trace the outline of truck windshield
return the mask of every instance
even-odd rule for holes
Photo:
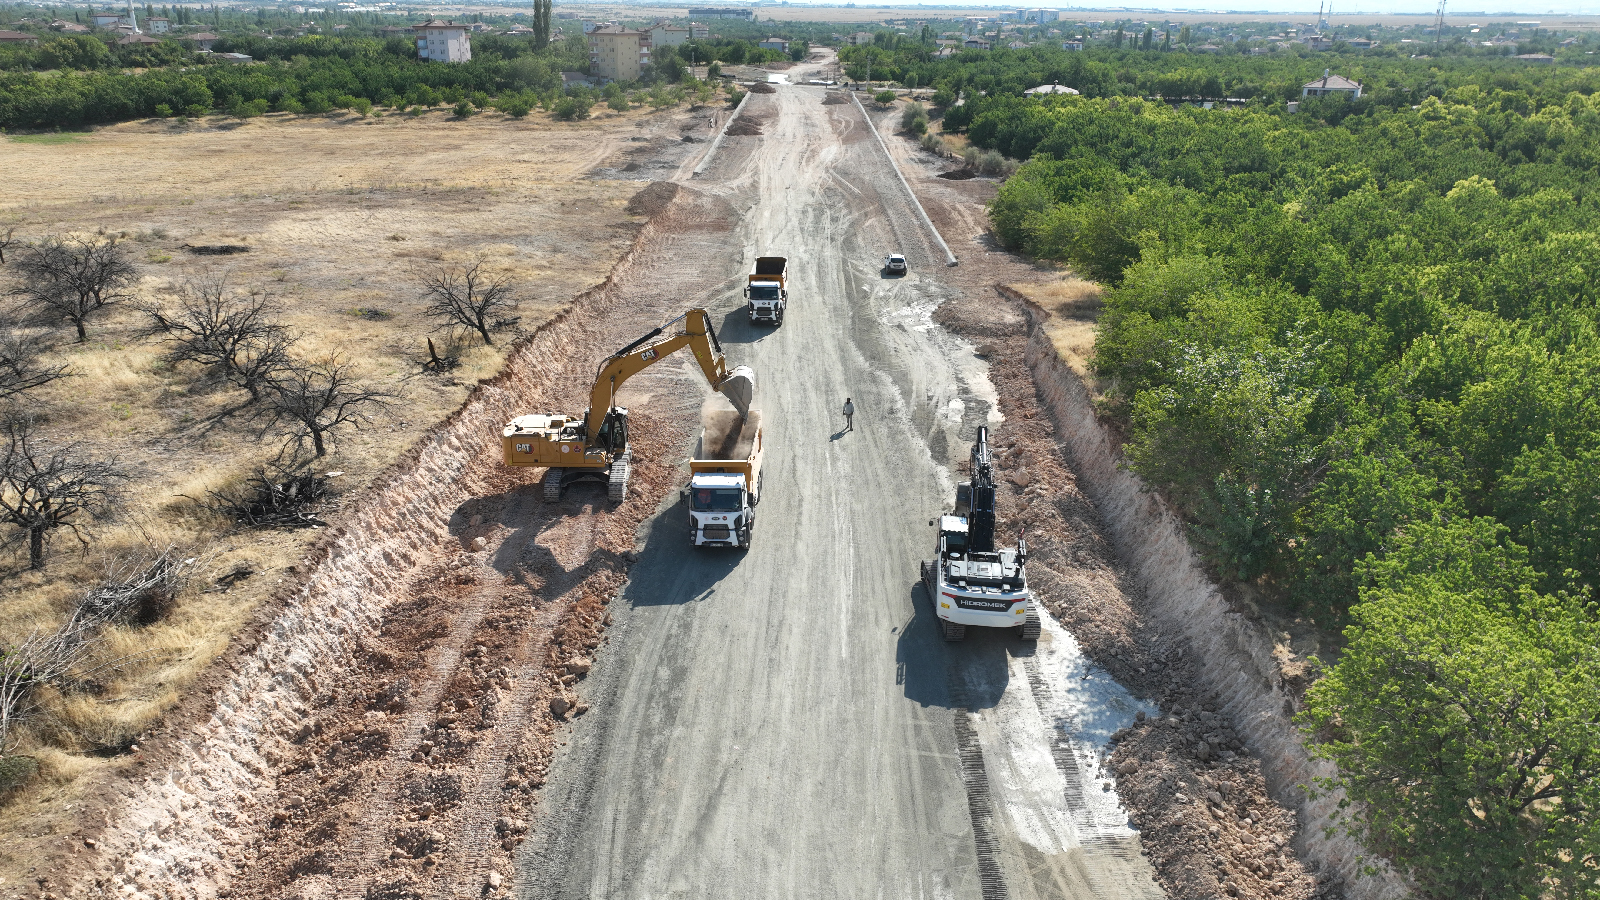
[[[777,287],[765,286],[752,286],[750,289],[750,299],[762,301],[774,301],[779,299],[779,290]]]
[[[968,534],[961,532],[945,532],[944,536],[946,552],[953,553],[964,553],[967,548],[967,542]]]
[[[692,502],[694,511],[713,512],[734,512],[742,509],[742,490],[737,488],[697,488],[692,491]]]

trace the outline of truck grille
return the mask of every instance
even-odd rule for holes
[[[703,530],[703,534],[706,539],[715,539],[720,540],[727,539],[730,534],[730,529],[728,525],[724,524],[709,524],[704,526]]]

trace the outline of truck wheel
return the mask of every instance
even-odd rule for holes
[[[779,311],[776,315],[774,322],[775,326],[779,326],[783,323],[784,315],[782,311]]]
[[[935,592],[934,575],[935,577],[934,566],[932,561],[923,560],[920,564],[920,577],[926,593],[931,602],[934,600]]]
[[[614,460],[609,473],[608,496],[613,502],[622,503],[626,498],[630,469],[631,453]]]
[[[947,642],[960,642],[964,640],[966,627],[961,624],[953,623],[946,621],[941,621],[943,628],[943,639]]]
[[[1024,642],[1035,642],[1039,639],[1042,629],[1041,619],[1035,609],[1029,608],[1023,625],[1017,626],[1018,637]]]
[[[544,501],[552,503],[560,501],[564,472],[563,468],[549,468],[543,482]]]
[[[748,550],[751,545],[751,535],[752,527],[748,526],[741,526],[739,537],[739,549]]]

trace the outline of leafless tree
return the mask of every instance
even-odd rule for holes
[[[30,568],[43,569],[45,539],[49,532],[63,528],[70,529],[81,542],[87,545],[87,533],[81,519],[105,508],[112,498],[115,486],[126,478],[115,459],[103,460],[88,458],[79,444],[50,448],[36,437],[31,419],[13,418],[0,425],[0,522],[18,527],[29,543]]]
[[[272,377],[291,363],[290,351],[297,338],[284,326],[273,320],[279,307],[264,291],[241,295],[229,290],[225,276],[192,280],[185,285],[176,304],[169,306],[152,304],[143,308],[151,320],[148,333],[164,337],[170,347],[163,358],[170,363],[193,362],[217,377],[248,391],[252,401],[260,401]]]
[[[43,348],[39,339],[0,317],[0,400],[9,400],[54,381],[71,375],[67,366],[46,364],[41,357]]]
[[[15,238],[15,226],[7,225],[0,234],[0,265],[5,264],[5,251],[17,243],[19,239]]]
[[[138,620],[148,615],[152,605],[165,605],[182,590],[200,560],[169,548],[147,554],[117,557],[107,562],[105,580],[85,592],[67,621],[54,631],[37,628],[17,642],[0,643],[0,753],[10,748],[10,734],[16,723],[37,708],[36,688],[72,677],[87,678],[126,661],[122,659],[97,666],[87,664],[100,648],[99,640],[103,627],[111,623]]]
[[[466,267],[443,267],[423,275],[424,298],[430,302],[424,314],[442,321],[441,328],[452,329],[461,328],[479,333],[486,345],[492,345],[491,332],[508,330],[515,327],[520,318],[508,315],[519,304],[514,287],[507,278],[493,275],[485,270],[485,261],[481,259]]]
[[[294,429],[294,440],[298,448],[309,438],[315,457],[326,456],[326,440],[334,431],[354,424],[367,417],[366,409],[382,410],[397,398],[391,393],[362,387],[357,381],[354,364],[336,355],[319,362],[294,364],[279,372],[272,380],[264,412],[267,427],[289,423]]]
[[[86,323],[93,314],[110,304],[126,299],[138,272],[127,255],[114,239],[85,239],[51,237],[25,251],[15,265],[21,282],[14,292],[42,318],[67,321],[74,325],[80,342],[87,340]]]

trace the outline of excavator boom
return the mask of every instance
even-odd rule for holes
[[[548,466],[557,477],[547,477],[547,496],[559,494],[563,469],[571,477],[589,477],[610,473],[614,495],[625,494],[628,460],[627,411],[615,405],[618,393],[628,379],[686,346],[691,350],[709,384],[728,398],[743,419],[748,417],[754,392],[754,374],[747,366],[728,367],[707,310],[695,308],[655,329],[600,362],[591,393],[589,406],[583,415],[523,415],[510,420],[503,432],[504,462],[510,466]]]

